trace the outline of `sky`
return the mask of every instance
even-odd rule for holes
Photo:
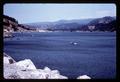
[[[10,4],[5,4],[3,8],[4,8],[3,10],[3,14],[14,18],[19,21],[18,22],[22,24],[22,23],[26,23],[43,22],[52,22],[60,20],[64,20],[81,19],[94,18],[98,18],[106,16],[116,16],[116,5],[114,4],[54,4],[56,3],[52,4],[48,3],[47,4],[43,3],[39,4],[30,4],[26,3],[28,4],[23,3],[19,4],[12,4],[8,3]]]

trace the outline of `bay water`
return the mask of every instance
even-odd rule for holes
[[[53,70],[54,69],[59,70],[61,75],[67,76],[68,78],[72,79],[76,79],[78,76],[86,74],[87,75],[94,79],[111,79],[116,77],[116,33],[114,32],[31,32],[27,33],[23,32],[25,33],[16,33],[12,34],[16,37],[10,38],[5,38],[4,41],[4,52],[8,54],[12,57],[17,61],[23,60],[26,59],[31,59],[37,68],[43,69],[46,66]]]

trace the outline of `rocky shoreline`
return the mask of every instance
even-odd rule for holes
[[[4,54],[4,58],[3,56],[4,60],[3,62],[4,64],[4,78],[7,79],[68,79],[68,77],[61,75],[59,71],[57,70],[51,70],[50,68],[46,67],[43,69],[37,69],[31,60],[29,59],[22,60],[17,62],[11,57],[5,53]],[[77,79],[91,79],[90,77],[86,75],[81,75],[83,76],[78,76]]]

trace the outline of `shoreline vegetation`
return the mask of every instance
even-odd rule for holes
[[[61,75],[59,71],[57,70],[51,70],[50,68],[46,67],[43,69],[37,69],[31,60],[29,59],[22,60],[17,62],[11,57],[4,52],[3,51],[4,65],[4,78],[7,79],[68,79],[68,77]],[[11,34],[14,33],[18,33],[18,32],[22,33],[26,32],[24,33],[29,32],[68,32],[68,29],[67,31],[63,30],[60,30],[52,31],[49,29],[50,30],[45,30],[37,29],[37,30],[21,24],[19,24],[17,20],[11,17],[7,16],[4,15],[3,18],[3,38],[8,38],[15,37]],[[74,30],[70,31],[69,29],[69,32],[96,32],[98,31],[93,31],[94,27],[93,29],[94,26],[91,27],[91,26],[88,28],[93,30],[79,31],[80,30],[72,31]],[[82,76],[75,77],[78,79],[90,79],[92,78],[86,75],[82,75]],[[117,31],[112,28],[112,31],[103,31],[106,32],[115,32]],[[102,30],[101,32],[103,32]]]

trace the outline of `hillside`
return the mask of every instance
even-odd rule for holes
[[[23,25],[28,25],[29,27],[34,28],[45,30],[52,31],[115,31],[116,25],[116,19],[115,17],[105,16],[107,17],[100,18],[84,19],[70,20],[61,20],[54,22],[41,22],[35,23],[25,24]]]
[[[108,31],[113,32],[111,31],[116,31],[116,19],[113,17],[102,17],[104,18],[100,18],[93,20],[86,25],[84,25],[81,29],[81,30],[94,31]]]
[[[4,35],[5,37],[10,36],[11,36],[11,33],[14,32],[20,32],[33,31],[37,31],[39,28],[39,30],[54,31],[72,31],[70,32],[75,31],[108,31],[113,32],[111,31],[116,31],[116,18],[114,17],[107,16],[102,18],[88,19],[82,19],[66,20],[61,20],[54,22],[41,22],[35,23],[23,24],[19,24],[17,20],[11,17],[4,15],[3,16],[3,21]]]
[[[29,31],[33,31],[35,29],[30,29],[30,28],[18,23],[18,21],[14,18],[4,15],[3,16],[3,36],[5,37],[9,37],[13,35],[10,33],[16,32],[20,32]]]

